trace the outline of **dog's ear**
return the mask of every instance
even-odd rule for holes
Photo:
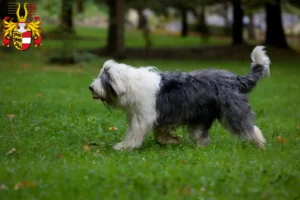
[[[113,60],[109,60],[105,62],[103,66],[103,70],[102,74],[106,76],[109,83],[114,90],[117,96],[120,96],[126,93],[126,89],[125,83],[129,81],[125,79],[128,77],[126,75],[126,67],[121,64],[118,63]]]
[[[102,74],[101,79],[102,83],[106,90],[108,94],[109,93],[108,95],[120,96],[124,94],[125,94],[126,89],[124,84],[122,80],[122,76],[121,78],[118,73],[114,73],[114,70],[105,69]]]
[[[103,87],[107,97],[108,98],[116,97],[117,95],[116,91],[115,90],[112,85],[112,81],[108,72],[107,71],[106,69],[102,74],[101,77],[101,83]]]

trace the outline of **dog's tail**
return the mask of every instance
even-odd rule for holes
[[[245,76],[240,76],[238,77],[239,87],[240,92],[244,93],[248,93],[249,92],[255,87],[257,83],[261,78],[265,76],[269,76],[270,74],[269,66],[271,62],[270,61],[269,57],[266,55],[266,51],[264,50],[265,46],[258,46],[256,47],[255,47],[251,54],[252,63],[251,66],[251,72],[249,73]]]

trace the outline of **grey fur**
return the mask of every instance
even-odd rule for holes
[[[238,135],[245,138],[251,139],[251,135],[254,131],[254,115],[248,102],[247,93],[251,91],[256,85],[263,75],[264,67],[258,64],[253,66],[251,72],[245,76],[238,76],[228,71],[211,69],[194,71],[189,73],[169,72],[161,72],[161,83],[160,90],[157,95],[156,103],[158,116],[157,123],[158,126],[172,124],[189,125],[193,130],[191,131],[196,133],[200,126],[201,131],[200,135],[194,134],[194,137],[200,138],[199,141],[201,143],[201,133],[203,135],[202,141],[209,140],[208,135],[208,131],[214,121],[217,119],[229,130],[234,134]]]

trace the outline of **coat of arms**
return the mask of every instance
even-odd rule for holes
[[[17,17],[18,22],[13,22],[14,19],[9,17],[5,17],[3,21],[3,33],[2,40],[4,47],[11,47],[11,40],[13,41],[13,45],[17,50],[24,51],[28,49],[31,45],[32,41],[33,41],[35,47],[41,46],[42,37],[40,33],[41,31],[40,25],[41,23],[40,19],[37,15],[27,20],[28,15],[35,15],[36,5],[31,3],[24,3],[24,7],[25,15],[20,17],[20,10],[21,6],[20,3],[13,3],[9,11],[14,10]],[[17,10],[16,8],[12,6],[17,6]],[[28,9],[30,12],[29,14]]]

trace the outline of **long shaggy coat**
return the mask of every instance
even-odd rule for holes
[[[106,61],[101,70],[99,75],[89,87],[92,93],[94,99],[98,99],[104,102],[109,106],[124,110],[127,116],[128,128],[123,141],[113,147],[118,150],[129,148],[136,148],[140,147],[146,134],[153,128],[155,139],[162,144],[173,144],[179,142],[179,138],[170,134],[174,129],[180,125],[184,125],[188,126],[191,139],[202,145],[208,144],[210,140],[208,132],[212,124],[216,119],[228,130],[233,134],[252,141],[259,147],[263,147],[266,142],[260,130],[254,123],[254,115],[248,102],[247,94],[253,89],[261,78],[269,74],[270,59],[266,54],[263,46],[257,46],[251,54],[251,70],[246,76],[238,76],[231,72],[222,70],[210,69],[200,70],[189,72],[160,72],[154,67],[145,67],[135,68],[125,64],[121,64],[111,60]]]

